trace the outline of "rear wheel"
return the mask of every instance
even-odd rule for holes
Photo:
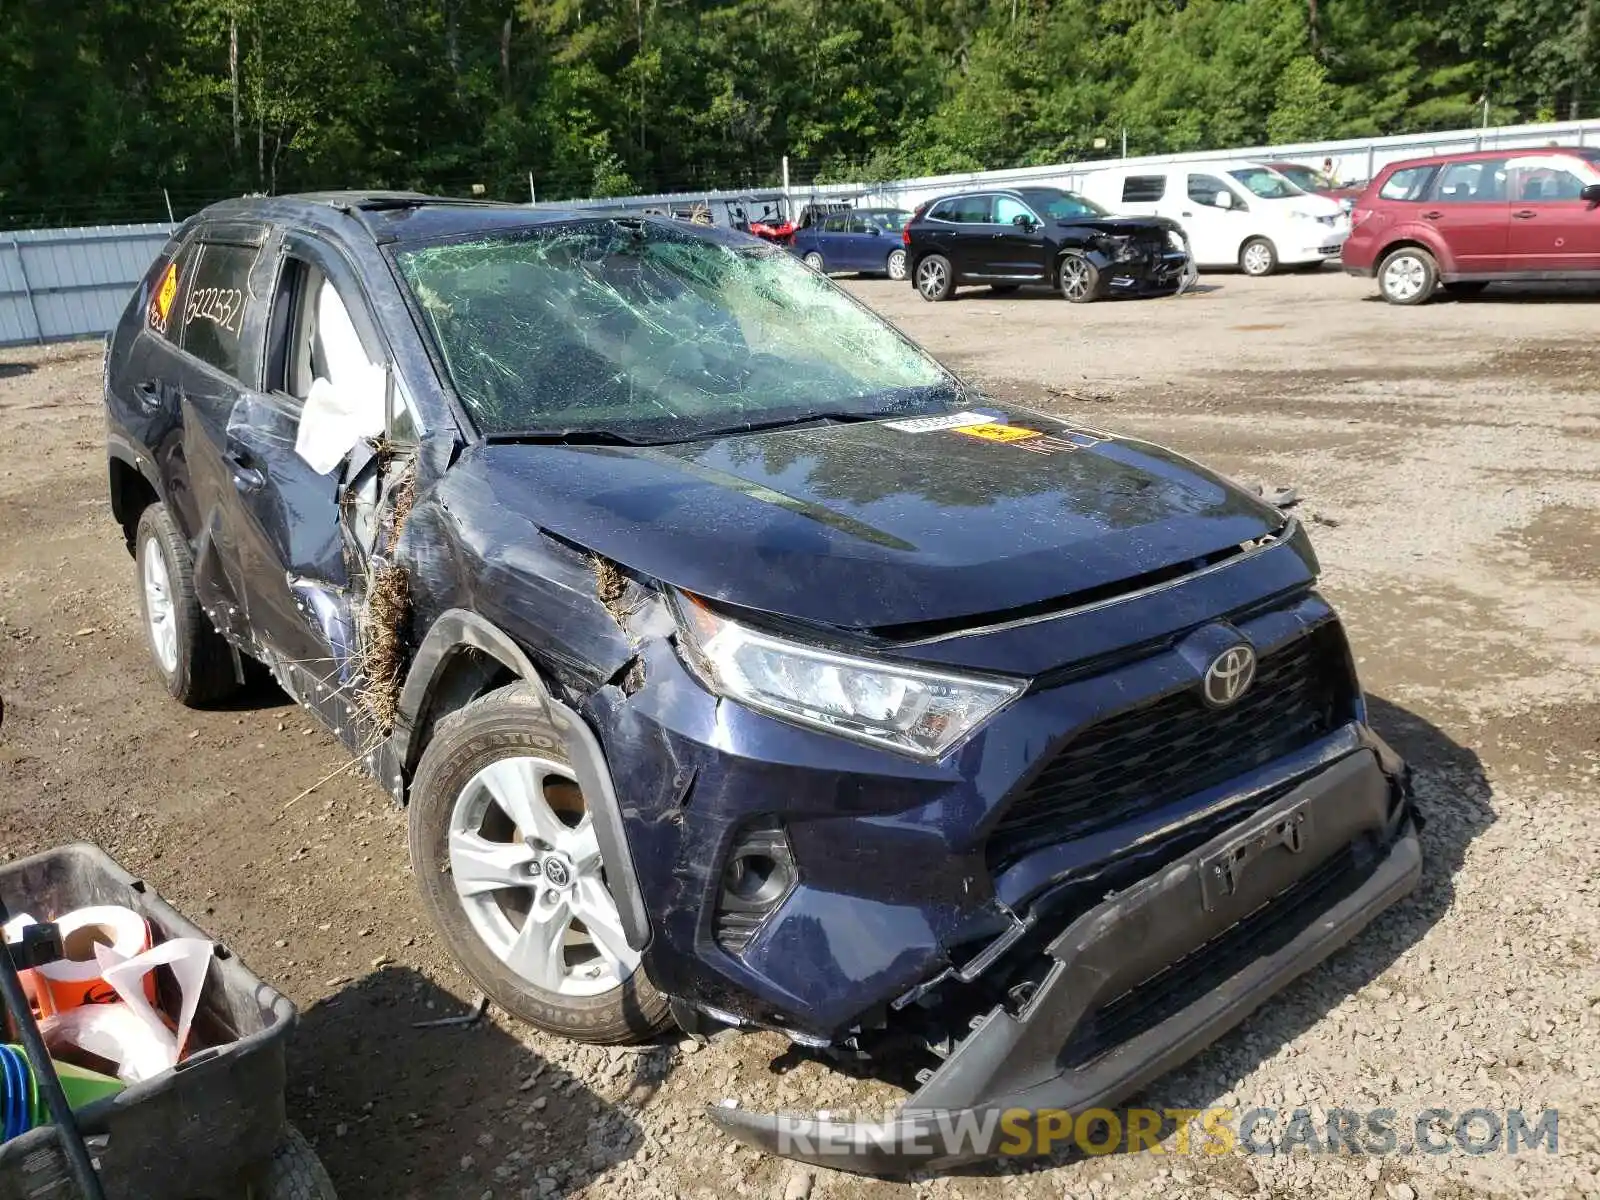
[[[199,706],[219,700],[237,688],[232,651],[205,614],[195,593],[192,562],[188,547],[164,506],[158,503],[145,508],[137,526],[135,549],[142,617],[151,654],[171,696],[189,706]]]
[[[886,262],[886,272],[889,279],[897,281],[904,281],[907,277],[907,258],[906,251],[902,248],[897,248],[888,255]]]
[[[1082,253],[1070,251],[1063,255],[1058,268],[1058,286],[1064,298],[1073,303],[1089,303],[1099,298],[1101,290],[1101,278],[1098,269]]]
[[[806,253],[803,257],[805,264],[814,270],[820,272],[824,271],[824,260],[822,255],[815,251]]]
[[[1264,238],[1251,238],[1241,248],[1239,261],[1240,269],[1247,275],[1254,277],[1263,277],[1272,274],[1277,268],[1278,262],[1275,248],[1269,240]]]
[[[950,261],[942,255],[930,254],[917,263],[915,280],[918,291],[926,301],[934,302],[948,299],[954,293],[954,277]]]
[[[589,800],[579,786],[561,734],[549,724],[533,687],[519,683],[483,696],[440,723],[419,764],[408,815],[412,864],[422,899],[455,957],[491,999],[513,1014],[551,1033],[587,1042],[618,1043],[649,1037],[669,1020],[667,1002],[644,975],[639,953],[628,944],[599,844]]]
[[[1378,271],[1379,289],[1384,299],[1391,304],[1410,306],[1425,303],[1431,296],[1437,284],[1438,276],[1437,262],[1429,252],[1419,247],[1407,246],[1395,250],[1384,259]]]

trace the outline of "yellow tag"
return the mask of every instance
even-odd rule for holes
[[[1039,431],[1017,426],[990,423],[956,428],[954,432],[978,439],[1004,443],[1017,442],[1041,436]]]
[[[155,300],[156,313],[159,320],[165,322],[170,312],[177,291],[177,274],[176,263],[169,264],[159,286]]]

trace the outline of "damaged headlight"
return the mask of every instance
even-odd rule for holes
[[[680,595],[677,603],[684,660],[712,692],[766,713],[929,761],[941,757],[1024,690],[1024,681],[960,675],[841,654],[820,647],[770,635],[716,614],[691,597]]]

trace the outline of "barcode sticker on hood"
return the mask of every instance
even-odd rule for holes
[[[958,413],[885,422],[886,427],[905,432],[918,433],[989,424],[995,423],[995,418],[980,413],[967,411]]]

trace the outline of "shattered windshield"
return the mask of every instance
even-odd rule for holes
[[[1081,195],[1057,189],[1024,189],[1020,194],[1047,217],[1054,220],[1071,220],[1088,217],[1102,217],[1108,215],[1107,211]]]
[[[591,220],[404,249],[396,257],[461,400],[485,435],[596,433],[631,441],[670,441],[793,421],[942,411],[957,395],[958,384],[939,365],[872,313],[778,247],[732,245],[657,223]]]

